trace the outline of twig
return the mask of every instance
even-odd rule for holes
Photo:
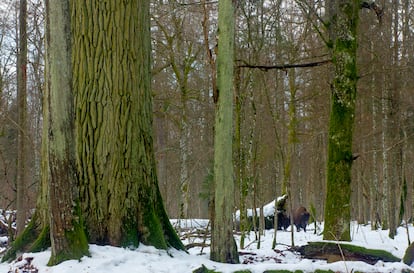
[[[346,262],[344,254],[340,245],[339,241],[336,236],[332,233],[331,233],[336,240],[338,242],[336,242],[338,246],[341,256],[345,266],[346,272],[347,272],[349,273],[349,272]]]

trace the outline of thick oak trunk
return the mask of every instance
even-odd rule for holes
[[[172,228],[164,209],[158,187],[154,154],[152,124],[152,102],[150,80],[150,36],[149,1],[92,1],[74,0],[72,5],[73,55],[74,88],[76,96],[76,112],[77,150],[79,162],[81,204],[90,241],[94,243],[109,243],[113,245],[136,246],[140,242],[162,248],[170,246],[183,249],[182,244]]]

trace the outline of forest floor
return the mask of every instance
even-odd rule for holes
[[[47,263],[50,256],[50,250],[38,253],[24,253],[19,260],[9,263],[0,263],[0,273],[6,272],[21,273],[103,273],[134,272],[144,273],[157,272],[165,272],[190,273],[203,266],[215,272],[249,272],[253,273],[274,272],[342,272],[346,273],[357,272],[414,272],[414,265],[410,267],[401,262],[385,262],[379,261],[372,265],[359,261],[341,261],[330,263],[323,260],[303,258],[292,246],[292,234],[290,230],[277,232],[277,244],[275,249],[271,248],[275,230],[266,230],[258,241],[254,232],[250,232],[245,239],[245,249],[239,249],[240,257],[240,264],[227,264],[217,263],[209,260],[209,234],[205,232],[209,221],[202,219],[194,219],[190,220],[172,220],[173,225],[179,230],[183,243],[189,247],[188,252],[172,250],[159,250],[149,246],[142,245],[135,249],[129,249],[105,246],[90,245],[90,257],[84,257],[79,261],[67,261],[52,267],[48,267]],[[402,258],[408,245],[408,237],[414,239],[414,228],[411,224],[407,227],[399,227],[397,236],[393,239],[389,239],[387,230],[371,230],[370,226],[357,224],[352,222],[352,244],[373,249],[381,249],[391,253],[398,258]],[[307,232],[294,230],[294,246],[305,245],[309,242],[322,241],[320,233],[323,228],[322,222],[316,225],[313,223],[308,226]],[[7,244],[7,237],[3,236],[0,240],[0,244]],[[235,240],[240,247],[240,234],[236,233]],[[260,248],[257,247],[260,241]]]

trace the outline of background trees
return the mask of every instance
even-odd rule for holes
[[[239,183],[235,192],[236,208],[259,206],[272,200],[282,192],[289,149],[291,154],[290,184],[292,207],[302,205],[315,207],[315,218],[323,220],[325,205],[324,199],[327,160],[328,124],[330,109],[330,72],[333,68],[333,64],[290,70],[282,65],[315,62],[328,59],[327,36],[325,26],[327,1],[275,1],[242,1],[236,14],[235,66],[248,65],[262,65],[262,69],[241,67],[235,73],[237,87],[235,117],[240,135],[240,148],[235,148],[235,175]],[[154,1],[151,10],[152,59],[152,87],[156,157],[160,190],[170,217],[207,217],[208,202],[199,195],[206,191],[203,186],[213,165],[213,141],[214,109],[211,62],[216,58],[217,1]],[[384,15],[380,24],[373,10],[359,9],[357,65],[359,67],[352,152],[361,156],[353,162],[352,173],[351,218],[385,227],[392,223],[388,218],[396,215],[395,211],[401,211],[399,218],[410,220],[413,209],[413,116],[413,28],[412,1],[388,1],[383,2]],[[16,92],[16,42],[17,10],[14,1],[3,1],[1,5],[1,49],[0,167],[1,207],[15,208],[16,158],[17,113]],[[34,156],[29,171],[28,193],[34,195],[40,167],[40,130],[43,121],[40,117],[40,91],[43,87],[42,76],[42,22],[42,5],[37,1],[28,1],[29,19],[29,23],[28,108],[30,148]],[[297,129],[294,148],[288,145],[291,128]],[[289,106],[296,106],[296,120],[289,116]],[[403,198],[403,185],[407,185],[407,199]],[[273,65],[279,65],[280,69],[266,69]]]

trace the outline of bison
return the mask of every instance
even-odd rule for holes
[[[286,230],[290,225],[290,218],[286,213],[285,211],[277,211],[277,229],[280,230]],[[269,215],[264,218],[265,220],[265,229],[273,229],[274,227],[274,215]]]
[[[308,223],[310,216],[309,212],[307,212],[306,208],[302,206],[298,208],[293,212],[293,222],[296,227],[298,232],[301,230],[302,227],[305,232],[306,232],[306,227]]]
[[[278,219],[278,227],[277,225],[278,230],[285,230],[290,226],[291,222],[290,217],[285,213],[287,212],[282,211],[278,211],[277,215]]]

